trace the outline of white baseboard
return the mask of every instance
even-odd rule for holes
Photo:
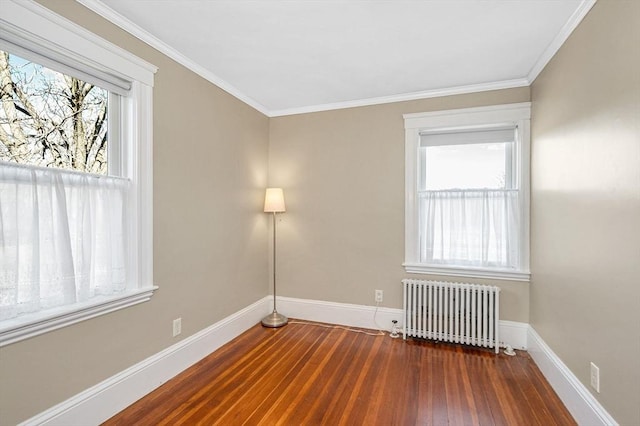
[[[502,347],[509,345],[514,349],[525,350],[528,348],[527,333],[530,325],[526,323],[504,320],[500,320],[499,323],[500,341]]]
[[[376,306],[371,306],[303,299],[278,296],[277,301],[278,311],[291,318],[355,327],[371,329],[381,329],[389,331],[392,325],[392,320],[397,320],[400,327],[402,323],[402,310],[393,308],[379,307],[376,314]]]
[[[617,426],[616,422],[587,389],[552,351],[528,323],[500,320],[500,340],[503,345],[510,344],[514,349],[528,350],[536,364],[579,424],[592,426],[607,425]],[[402,328],[402,309],[380,307],[376,313],[375,306],[369,306],[284,297],[278,297],[278,311],[292,318],[373,329],[381,328],[388,331],[391,327],[391,321],[395,319]],[[374,322],[374,312],[377,316]]]
[[[599,426],[612,425],[619,425],[602,406],[585,386],[549,347],[533,328],[529,326],[528,335],[528,351],[539,368],[579,425]]]
[[[158,387],[259,322],[268,312],[268,296],[205,329],[82,392],[59,404],[27,420],[19,425],[78,426],[101,423]]]
[[[357,327],[390,331],[392,324],[392,320],[397,320],[401,330],[403,313],[402,309],[379,307],[376,314],[376,306],[360,305],[284,297],[277,297],[278,311],[289,317],[313,321]],[[527,350],[527,336],[528,324],[517,322],[500,320],[500,341],[517,349]]]
[[[272,296],[268,296],[201,331],[90,388],[55,406],[27,420],[19,425],[60,425],[69,426],[101,423],[114,415],[259,322],[271,309]],[[517,349],[527,349],[542,372],[579,424],[590,425],[618,425],[600,404],[528,324],[501,320],[500,325],[501,341]],[[398,326],[402,328],[402,309],[391,308],[370,306],[283,297],[278,297],[278,311],[291,318],[364,328],[390,330],[393,319],[398,321]]]

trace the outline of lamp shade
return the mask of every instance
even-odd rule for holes
[[[282,188],[267,188],[266,191],[265,197],[264,212],[284,212],[286,211],[284,199],[283,192]]]

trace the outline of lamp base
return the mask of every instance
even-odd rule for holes
[[[262,319],[262,325],[265,327],[276,328],[284,326],[288,323],[288,318],[285,316],[279,313],[274,310],[272,313]]]

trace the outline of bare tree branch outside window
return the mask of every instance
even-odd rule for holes
[[[2,104],[0,111],[0,161],[5,161],[38,166],[60,168],[107,175],[107,121],[108,91],[89,83],[57,72],[4,51],[0,51],[0,97]]]

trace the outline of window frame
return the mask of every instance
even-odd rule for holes
[[[411,273],[520,281],[530,281],[529,261],[530,185],[530,134],[531,102],[517,103],[420,113],[404,114],[405,134],[405,260],[403,264],[406,272]],[[513,155],[517,171],[514,175],[519,194],[521,227],[519,239],[520,269],[482,268],[452,265],[432,264],[421,262],[419,252],[419,213],[418,199],[420,164],[420,138],[422,133],[456,129],[476,129],[501,125],[515,125],[517,129]]]
[[[119,140],[112,152],[118,157],[116,175],[131,179],[131,188],[128,199],[130,213],[133,218],[128,225],[130,240],[128,264],[130,268],[128,275],[136,288],[121,294],[25,315],[0,322],[0,347],[91,318],[150,300],[157,287],[153,283],[153,176],[152,153],[153,129],[152,94],[156,67],[38,4],[32,1],[6,0],[3,4],[3,12],[0,18],[0,37],[9,40],[23,40],[27,46],[37,46],[44,51],[49,52],[59,61],[73,66],[78,64],[122,79],[131,83],[131,88],[127,96],[120,95],[118,116],[120,123]],[[114,173],[109,165],[109,174]]]

